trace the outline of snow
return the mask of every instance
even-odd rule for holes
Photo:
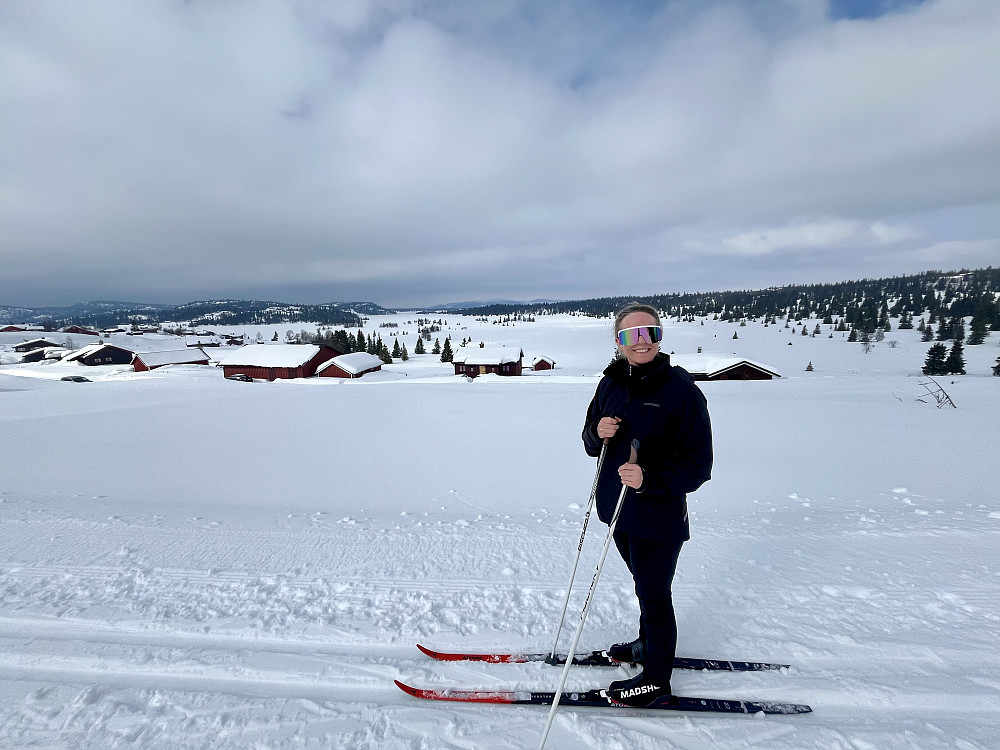
[[[83,367],[73,363],[4,364],[0,369],[0,451],[6,467],[0,493],[0,746],[107,748],[536,748],[548,709],[420,702],[392,686],[394,677],[421,688],[554,689],[560,671],[544,665],[435,664],[414,649],[417,640],[439,649],[549,649],[577,544],[595,467],[581,448],[582,416],[614,348],[610,321],[559,315],[506,327],[449,314],[441,336],[499,339],[530,357],[543,353],[561,363],[555,371],[464,379],[434,355],[413,355],[357,380],[315,379],[248,384],[226,381],[217,367],[179,366],[136,374],[127,366]],[[733,324],[666,323],[664,350],[744,357],[772,364],[784,377],[772,381],[704,383],[716,436],[715,478],[690,498],[693,538],[682,551],[675,588],[682,655],[792,663],[786,673],[675,673],[674,687],[685,694],[810,703],[815,713],[788,717],[731,717],[560,709],[547,748],[995,749],[1000,728],[1000,510],[995,439],[1000,383],[988,370],[999,354],[994,333],[983,346],[966,348],[968,376],[939,379],[959,408],[922,403],[919,370],[927,348],[915,331],[894,331],[868,355],[841,336],[795,336],[779,326]],[[633,637],[637,610],[627,570],[611,553],[580,646],[590,650]],[[574,627],[606,529],[591,523],[568,621]],[[604,685],[632,671],[576,668],[569,675],[570,690]],[[368,320],[366,336],[393,321],[411,352],[419,330],[405,314]],[[60,383],[65,373],[85,373],[94,383]],[[245,326],[240,332],[270,336],[274,327]],[[0,338],[4,363],[15,341]]]
[[[288,367],[293,368],[303,365],[311,359],[320,351],[320,347],[315,345],[279,344],[252,344],[224,354],[219,357],[220,364],[234,366]]]
[[[354,375],[376,368],[383,366],[384,362],[377,356],[364,352],[355,352],[347,354],[340,355],[325,363],[318,368],[317,375],[330,366],[336,366],[345,372]]]
[[[208,358],[204,351],[196,347],[179,350],[169,350],[150,352],[141,352],[137,355],[147,367],[157,367],[166,365],[194,363],[207,360]]]

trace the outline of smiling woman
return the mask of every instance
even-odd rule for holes
[[[597,504],[600,520],[614,526],[614,542],[633,577],[640,608],[639,634],[633,641],[612,646],[607,653],[617,660],[644,664],[643,672],[631,679],[612,682],[608,693],[615,701],[632,705],[646,705],[658,697],[671,694],[670,682],[678,635],[670,589],[681,547],[689,537],[686,496],[710,478],[713,458],[711,428],[705,399],[686,370],[671,366],[669,356],[658,351],[662,333],[657,309],[633,301],[621,309],[616,316],[615,335],[621,357],[609,365],[588,410],[582,438],[588,455],[599,456],[604,443],[607,456],[598,476]],[[631,442],[638,441],[637,463],[628,462]]]

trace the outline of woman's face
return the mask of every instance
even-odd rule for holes
[[[640,341],[632,346],[618,346],[619,350],[631,365],[635,366],[647,363],[653,360],[659,351],[659,343],[652,344]],[[624,317],[618,330],[639,326],[658,326],[656,319],[648,313],[642,312],[634,312]]]

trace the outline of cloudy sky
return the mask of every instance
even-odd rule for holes
[[[368,300],[391,306],[505,298],[520,300],[752,288],[1000,264],[1000,2],[993,0],[321,0],[3,0],[0,4],[0,304],[43,305],[102,299],[174,303],[225,296],[305,302]]]

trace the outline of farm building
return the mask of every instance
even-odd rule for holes
[[[28,352],[35,349],[39,349],[47,347],[60,346],[57,343],[43,338],[37,338],[18,344],[13,347],[13,351],[21,353]]]
[[[110,344],[102,343],[95,343],[79,349],[64,357],[63,361],[67,362],[76,361],[89,366],[131,364],[135,352]]]
[[[77,325],[70,325],[59,330],[64,333],[88,335],[98,336],[101,334],[96,330]]]
[[[199,348],[181,350],[176,350],[145,352],[137,353],[133,361],[133,369],[137,372],[149,371],[163,366],[177,364],[209,365],[209,357]]]
[[[537,371],[546,370],[551,370],[555,368],[555,361],[550,358],[545,356],[533,358],[532,364],[533,370]]]
[[[22,355],[21,359],[21,363],[30,363],[53,359],[59,359],[70,351],[66,348],[61,346],[47,346],[45,347],[33,349]]]
[[[255,344],[243,347],[222,357],[220,363],[223,368],[225,377],[236,374],[244,374],[256,379],[274,380],[312,377],[320,365],[341,354],[341,352],[327,345],[263,344]]]
[[[379,357],[365,352],[355,352],[337,356],[320,366],[317,370],[316,375],[322,377],[356,378],[368,373],[379,371],[384,363]]]
[[[749,360],[740,358],[699,354],[693,355],[670,355],[671,364],[678,365],[688,371],[696,381],[739,380],[769,380],[781,376],[774,368]]]
[[[480,347],[459,347],[453,358],[453,363],[456,375],[464,375],[470,377],[487,374],[495,374],[505,376],[520,376],[522,372],[522,354],[519,348],[505,347]]]
[[[32,332],[39,332],[44,331],[44,327],[40,325],[30,324],[8,324],[0,327],[0,333]]]

